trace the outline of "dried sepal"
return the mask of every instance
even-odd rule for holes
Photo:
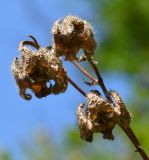
[[[13,62],[11,68],[13,74],[19,89],[20,94],[24,99],[29,100],[32,98],[30,94],[26,94],[26,90],[27,88],[32,90],[36,97],[41,98],[46,96],[50,94],[58,94],[65,91],[67,87],[67,75],[65,70],[63,67],[61,60],[57,57],[56,58],[54,50],[52,47],[51,49],[47,48],[39,48],[39,50],[35,51],[36,50],[33,51],[32,49],[25,46],[26,44],[30,45],[31,44],[26,43],[30,41],[22,41],[19,46],[19,50],[21,53],[21,59],[20,61],[17,57]],[[48,86],[48,83],[50,83],[50,80],[54,80],[55,84],[53,85]]]
[[[71,61],[73,61],[78,60],[77,56],[76,56],[79,50],[82,49],[83,49],[87,56],[88,55],[90,57],[94,54],[96,47],[96,43],[94,37],[93,30],[90,24],[86,21],[79,18],[75,16],[67,16],[62,19],[57,20],[54,24],[53,28],[52,29],[52,33],[54,37],[54,43],[56,51],[56,54],[59,56],[65,55],[66,56],[65,59]]]
[[[92,128],[93,130],[93,125],[91,121],[91,120],[88,119],[86,114],[85,114],[83,110],[84,106],[85,105],[81,103],[78,107],[77,110],[76,114],[77,116],[78,125],[80,132],[80,137],[84,140],[89,141],[87,142],[92,142],[93,138],[93,132]]]
[[[129,111],[127,110],[126,106],[123,101],[121,97],[118,93],[114,91],[110,91],[110,94],[113,99],[115,103],[115,108],[114,108],[116,113],[119,115],[119,119],[118,123],[125,128],[126,128],[130,125],[131,119],[131,115]]]

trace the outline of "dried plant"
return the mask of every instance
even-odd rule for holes
[[[84,20],[74,16],[67,16],[62,19],[56,21],[52,29],[53,38],[53,45],[45,48],[41,48],[37,41],[33,36],[29,35],[33,41],[24,41],[20,43],[19,49],[21,53],[21,63],[17,57],[13,62],[11,69],[19,89],[20,94],[23,98],[27,100],[31,99],[31,95],[25,92],[27,88],[31,89],[35,93],[36,97],[41,98],[46,96],[50,94],[57,94],[65,91],[67,87],[67,82],[70,82],[82,95],[86,97],[86,104],[81,103],[78,107],[76,112],[80,133],[80,137],[88,142],[92,142],[93,138],[93,134],[97,132],[102,133],[104,139],[113,140],[115,136],[111,133],[117,123],[131,141],[135,147],[137,152],[139,152],[143,159],[144,160],[149,160],[147,155],[133,131],[130,126],[131,119],[131,115],[127,109],[122,99],[118,93],[114,91],[108,91],[106,87],[98,69],[91,57],[95,54],[96,44],[94,37],[93,30],[90,24]],[[65,60],[69,60],[85,75],[93,81],[90,83],[86,82],[86,84],[91,85],[98,84],[101,88],[105,95],[105,99],[97,90],[92,90],[88,93],[86,93],[68,76],[66,71],[63,67],[62,62],[60,59],[61,56],[65,56]],[[83,68],[79,65],[77,61],[81,61],[86,59],[92,67],[97,77],[97,79],[93,77]],[[77,56],[77,54],[80,49],[83,49],[84,53],[79,59]],[[47,84],[50,80],[54,80],[55,84],[48,87]],[[25,47],[25,45],[29,45],[36,48],[38,51],[34,51],[30,48]]]

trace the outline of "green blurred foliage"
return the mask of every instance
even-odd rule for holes
[[[62,143],[58,144],[53,142],[51,137],[46,133],[41,132],[37,132],[33,137],[30,137],[29,141],[26,141],[20,145],[22,152],[21,158],[19,156],[15,156],[6,152],[3,152],[3,154],[0,154],[0,160],[22,160],[23,157],[23,160],[77,160],[96,160],[101,159],[108,160],[112,159],[119,160],[117,159],[126,160],[131,160],[134,155],[136,160],[139,160],[140,157],[135,154],[126,149],[129,147],[128,144],[122,146],[118,141],[104,141],[98,133],[94,138],[95,139],[93,143],[89,143],[81,140],[78,133],[78,129],[73,129],[68,130]]]
[[[11,160],[10,155],[7,151],[0,151],[0,160]]]
[[[149,48],[149,44],[148,46],[149,40],[149,0],[131,0],[127,1],[123,0],[108,0],[104,1],[100,0],[102,1],[97,1],[96,7],[97,11],[96,15],[99,15],[99,19],[103,31],[101,39],[103,39],[99,48],[100,56],[104,62],[102,65],[104,70],[105,69],[120,71],[124,71],[133,74],[140,72],[147,71],[149,67],[149,53],[148,55]]]

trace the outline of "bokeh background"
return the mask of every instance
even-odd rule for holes
[[[94,59],[98,62],[98,66],[102,73],[107,89],[114,89],[120,93],[133,116],[131,126],[147,152],[149,154],[149,86],[149,0],[96,0],[92,1],[86,0],[77,0],[73,1],[67,0],[56,0],[52,1],[48,0],[1,0],[0,15],[0,85],[1,91],[0,102],[0,160],[79,160],[95,160],[99,159],[110,160],[133,160],[131,159],[139,160],[141,158],[127,138],[117,126],[114,130],[115,140],[111,141],[103,140],[102,135],[98,134],[94,137],[94,142],[90,144],[79,139],[79,132],[76,123],[75,110],[80,102],[85,102],[85,99],[70,84],[65,94],[54,96],[51,95],[42,99],[38,99],[34,97],[31,101],[26,101],[19,97],[14,79],[11,74],[10,67],[13,59],[19,55],[18,46],[20,41],[28,39],[26,35],[31,34],[35,36],[43,47],[52,43],[51,28],[55,20],[66,15],[76,15],[87,20],[93,25],[96,39],[98,46]],[[89,89],[82,81],[84,76],[67,61],[64,66],[68,68],[68,73],[87,93]],[[92,74],[90,67],[85,63],[82,64]],[[91,88],[101,90],[97,85]]]

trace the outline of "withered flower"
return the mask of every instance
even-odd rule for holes
[[[62,19],[57,20],[54,25],[52,29],[52,33],[54,36],[54,43],[56,50],[56,54],[59,56],[65,55],[66,56],[65,59],[71,61],[73,61],[78,60],[77,56],[76,56],[79,50],[82,49],[83,49],[86,54],[87,55],[91,57],[94,53],[96,48],[96,43],[94,39],[93,29],[92,28],[90,24],[86,21],[74,16],[67,16]]]
[[[87,102],[86,111],[83,111],[84,106],[83,104],[79,105],[78,109],[77,110],[78,125],[80,130],[80,134],[81,138],[87,141],[91,142],[93,138],[93,134],[99,132],[103,134],[103,138],[106,139],[113,140],[114,138],[112,131],[116,124],[119,123],[124,123],[126,128],[130,123],[130,115],[123,103],[122,99],[118,98],[119,96],[116,92],[112,92],[111,94],[115,100],[116,105],[114,106],[113,104],[102,98],[100,94],[96,91],[91,91],[91,92],[87,94]]]
[[[19,89],[20,96],[27,100],[29,100],[33,97],[31,95],[26,93],[26,89],[31,89],[33,93],[34,93],[36,97],[41,98],[46,96],[50,94],[58,94],[65,91],[67,87],[67,77],[65,69],[63,67],[61,60],[57,57],[55,56],[53,48],[38,48],[30,41],[24,41],[20,43],[19,50],[21,53],[21,60],[18,59],[20,58],[15,58],[15,59],[12,64],[11,69]],[[31,45],[37,48],[39,50],[32,50],[31,48],[27,48],[24,44]],[[50,80],[54,80],[55,84],[51,85]]]

